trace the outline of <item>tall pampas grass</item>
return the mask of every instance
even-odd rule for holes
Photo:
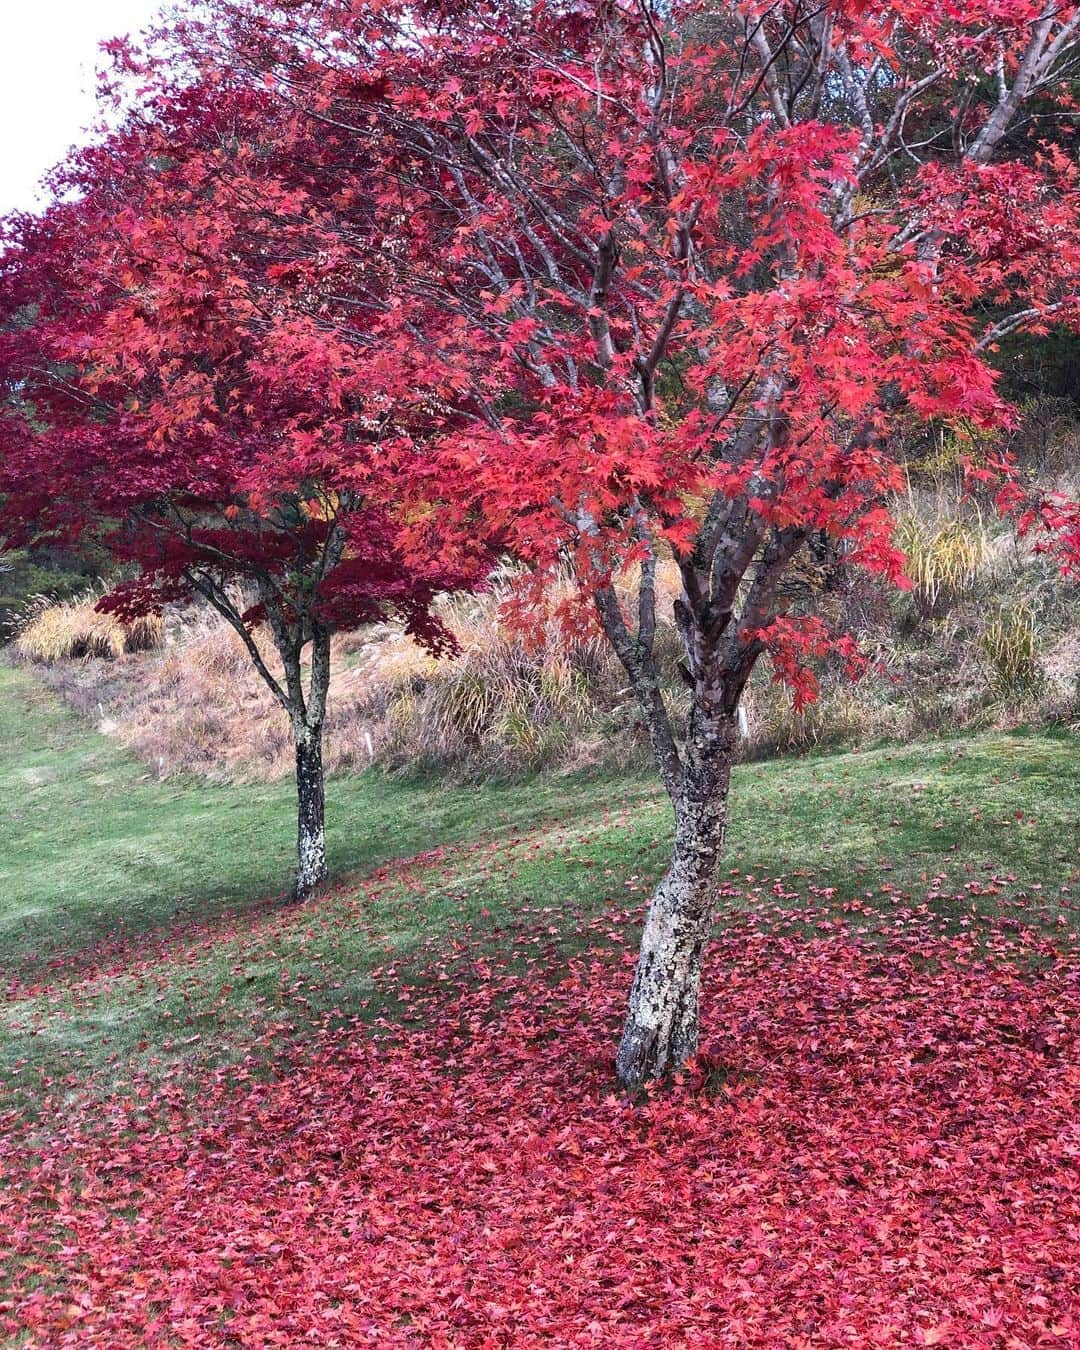
[[[124,624],[113,615],[99,613],[95,607],[98,596],[91,593],[67,602],[55,603],[44,597],[38,597],[30,603],[14,643],[15,654],[23,659],[49,664],[66,660],[101,658],[115,659],[127,653],[147,651],[160,645],[163,634],[162,618],[155,615],[141,617]]]

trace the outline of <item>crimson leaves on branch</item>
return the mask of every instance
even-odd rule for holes
[[[1006,428],[1010,418],[985,359],[1005,334],[1079,320],[1080,201],[1075,160],[1064,152],[1080,21],[1077,6],[1008,0],[988,14],[985,4],[760,3],[470,4],[459,6],[258,4],[229,5],[225,37],[192,27],[190,48],[248,71],[322,133],[328,157],[375,166],[364,184],[382,218],[398,223],[390,252],[405,313],[429,312],[427,337],[406,318],[401,349],[435,341],[462,385],[431,473],[461,527],[481,516],[531,572],[517,615],[527,627],[543,607],[546,578],[571,560],[583,606],[611,641],[631,684],[677,819],[673,859],[651,903],[617,1059],[620,1081],[632,1090],[683,1062],[697,1046],[701,964],[716,890],[739,697],[763,654],[801,702],[816,693],[809,658],[832,653],[855,668],[855,645],[791,599],[784,575],[809,548],[826,546],[841,568],[864,567],[904,584],[887,504],[898,484],[901,437],[931,419]],[[656,568],[663,558],[676,563],[682,586],[675,608],[691,699],[687,727],[677,734],[656,667]],[[1068,544],[1068,508],[1057,502],[1034,515]],[[613,580],[631,564],[640,580],[629,611],[620,604]],[[1036,104],[1046,137],[1027,118]]]

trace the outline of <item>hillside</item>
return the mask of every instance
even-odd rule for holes
[[[148,26],[97,44],[95,114],[42,178],[36,204],[0,222],[0,1350],[1042,1350],[1080,1346],[1080,168],[1080,0],[876,4],[868,0],[469,0],[131,0]],[[19,67],[62,115],[58,48],[13,39]]]
[[[1020,1326],[1071,1328],[1072,1286],[1059,1284],[1075,1234],[1060,1167],[1038,1141],[1075,1127],[1072,1054],[1080,974],[1071,955],[1080,883],[1080,757],[1067,734],[991,735],[741,767],[707,1008],[707,1051],[687,1086],[638,1108],[613,1104],[609,1055],[642,901],[664,858],[670,813],[649,782],[598,776],[469,789],[393,781],[374,773],[335,781],[330,829],[335,885],[301,908],[267,892],[287,866],[292,802],[285,786],[233,787],[186,779],[160,783],[19,672],[1,671],[0,945],[5,983],[1,1170],[12,1198],[0,1228],[16,1262],[0,1325],[30,1333],[34,1343],[145,1344],[160,1324],[204,1345],[282,1337],[481,1345],[526,1309],[546,1308],[540,1329],[516,1335],[621,1345],[708,1325],[717,1310],[778,1326],[842,1335],[849,1313],[910,1340],[951,1326],[958,1306]],[[688,1241],[686,1223],[712,1236],[709,1298],[672,1272],[659,1304],[650,1289],[664,1245]],[[994,1298],[955,1303],[968,1258],[951,1244],[955,1223],[999,1253]],[[912,1285],[898,1259],[911,1240],[905,1208],[928,1185],[938,1198],[920,1214],[922,1276]],[[621,1157],[628,1145],[644,1174],[619,1201]],[[788,1320],[811,1269],[824,1300]],[[896,1121],[904,1119],[904,1162],[886,1184]],[[614,1203],[620,1237],[611,1248],[594,1226]],[[798,1143],[810,1093],[821,1138]],[[845,1226],[826,1265],[818,1244],[841,1216]],[[1016,1191],[1039,1154],[1038,1196]],[[860,1238],[863,1185],[877,1238]],[[948,1074],[932,1072],[940,1038],[949,1038]],[[677,1113],[683,1145],[658,1148]],[[650,1240],[639,1247],[630,1230],[648,1211]],[[309,1178],[318,1186],[318,1222],[303,1200]],[[1011,1092],[1024,1094],[1024,1113],[1004,1118]],[[517,1227],[491,1229],[495,1204]],[[657,1186],[682,1198],[661,1211]],[[571,1252],[593,1252],[575,1277]]]
[[[424,963],[465,935],[501,946],[501,935],[542,907],[551,915],[552,936],[573,946],[592,920],[644,897],[663,863],[671,829],[668,804],[648,779],[584,776],[478,787],[396,780],[374,772],[333,781],[328,835],[335,888],[313,909],[288,907],[282,894],[291,859],[293,796],[288,784],[231,786],[188,779],[159,783],[135,760],[93,732],[19,671],[0,670],[0,796],[6,813],[0,843],[0,950],[13,999],[6,1014],[35,1035],[7,1045],[15,1061],[62,1052],[71,989],[78,989],[80,1059],[103,1065],[163,1030],[156,992],[125,973],[184,952],[195,1022],[218,1052],[229,1052],[222,1019],[256,1016],[276,962],[308,990],[310,1018],[342,1002],[338,979],[360,994],[363,973],[393,950],[396,963]],[[809,901],[817,913],[859,926],[862,906],[870,917],[908,900],[957,923],[970,912],[1016,917],[1051,932],[1074,922],[1080,858],[1080,760],[1073,735],[1017,733],[925,742],[908,747],[743,765],[738,771],[729,848],[735,911],[777,891],[795,912]],[[229,988],[227,1000],[201,998],[240,957],[260,978]],[[306,954],[313,925],[334,938],[315,963]],[[110,1008],[124,1008],[120,1025],[107,1031],[108,1052],[96,1044],[94,1028],[110,1024]],[[60,1011],[49,1012],[54,991],[63,991]]]

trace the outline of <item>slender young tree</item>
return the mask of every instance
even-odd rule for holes
[[[295,746],[298,817],[297,897],[307,896],[325,877],[323,741],[334,631],[398,616],[417,640],[437,653],[453,645],[430,605],[438,592],[477,584],[484,570],[478,550],[405,556],[398,509],[403,479],[435,429],[430,403],[438,384],[404,352],[389,353],[379,334],[390,299],[373,250],[362,267],[339,253],[337,231],[371,229],[366,202],[334,203],[333,232],[324,228],[325,194],[312,148],[281,141],[275,103],[218,70],[213,78],[173,90],[165,70],[143,70],[143,93],[122,129],[57,174],[69,198],[43,217],[10,221],[0,272],[0,376],[6,389],[0,458],[6,545],[95,534],[127,574],[100,605],[125,617],[200,596],[230,624],[291,724]],[[268,629],[276,664],[256,639],[259,627]]]
[[[617,1060],[618,1077],[632,1090],[682,1064],[698,1045],[700,979],[722,855],[739,698],[763,655],[803,701],[815,693],[808,658],[832,651],[854,660],[852,642],[792,602],[783,579],[813,541],[831,537],[840,566],[865,567],[904,584],[887,504],[897,486],[897,439],[930,418],[1005,425],[1009,418],[984,357],[1010,331],[1078,321],[1077,166],[1025,119],[1035,104],[1043,127],[1068,107],[1067,84],[1077,69],[1078,6],[1040,0],[959,3],[774,0],[520,4],[274,3],[237,0],[201,38],[259,76],[298,118],[322,129],[340,173],[349,157],[364,159],[377,212],[399,223],[394,259],[401,287],[451,334],[440,353],[469,389],[454,403],[464,420],[439,456],[439,484],[473,513],[476,505],[538,579],[571,558],[583,596],[624,666],[676,817],[672,860],[650,903]],[[681,737],[664,698],[656,664],[657,562],[673,558],[682,584],[673,612],[684,646],[690,715]],[[613,583],[628,563],[640,565],[636,604],[627,612]]]

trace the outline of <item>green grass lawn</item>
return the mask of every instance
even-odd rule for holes
[[[327,798],[332,884],[326,894],[299,908],[284,903],[292,867],[294,805],[291,784],[227,787],[188,780],[165,782],[67,712],[19,670],[0,668],[0,973],[10,989],[0,1029],[0,1082],[29,1113],[42,1080],[66,1080],[74,1091],[115,1087],[135,1063],[195,1084],[205,1065],[248,1058],[256,1065],[319,1025],[400,1012],[398,978],[454,977],[455,941],[467,935],[509,952],[520,927],[547,928],[554,972],[606,914],[625,944],[636,937],[620,911],[641,903],[664,864],[672,817],[659,789],[646,779],[578,778],[478,787],[396,781],[374,773],[331,781]],[[729,848],[734,907],[766,897],[859,923],[851,904],[886,909],[900,893],[962,920],[969,908],[998,909],[1056,931],[1076,920],[1080,889],[1080,762],[1077,740],[1064,732],[938,740],[909,747],[744,765],[736,772]]]

